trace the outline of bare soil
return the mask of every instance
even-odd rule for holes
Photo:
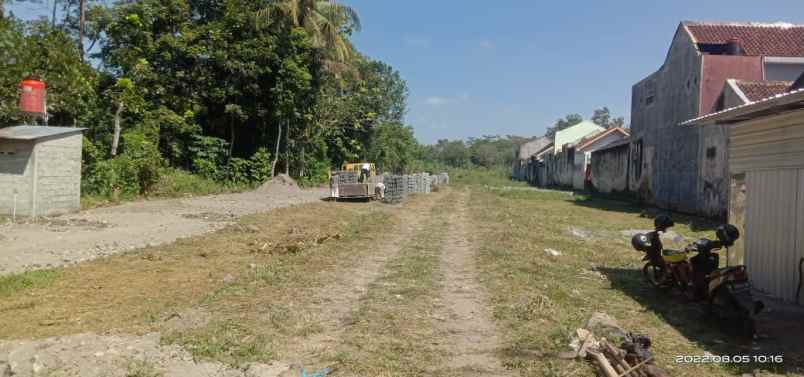
[[[325,189],[300,190],[292,181],[280,180],[270,182],[252,192],[177,199],[132,202],[117,206],[84,211],[80,213],[22,223],[1,225],[2,245],[0,252],[0,275],[72,264],[139,248],[164,244],[180,239],[215,231],[233,223],[242,216],[305,203],[317,201],[326,196]]]
[[[198,362],[186,351],[175,345],[161,345],[159,333],[153,333],[142,336],[101,336],[90,333],[31,341],[0,342],[0,362],[0,376],[117,377],[145,376],[184,377],[188,376],[209,377],[276,377],[291,367],[276,363],[270,365],[254,363],[235,368],[217,362]]]
[[[501,343],[489,311],[488,298],[484,289],[480,284],[476,262],[478,253],[473,246],[467,223],[467,209],[468,193],[462,192],[459,196],[457,207],[448,217],[448,232],[441,251],[440,269],[443,276],[443,283],[441,291],[441,315],[446,319],[440,322],[440,326],[449,335],[441,342],[448,358],[443,368],[457,372],[460,371],[459,375],[482,376],[503,376],[508,374],[497,356],[501,349]]]
[[[315,313],[315,322],[318,327],[316,332],[308,336],[297,337],[287,343],[287,348],[281,351],[283,363],[290,365],[318,365],[325,359],[332,356],[352,321],[354,314],[360,304],[360,300],[366,296],[370,286],[386,275],[388,262],[398,257],[402,249],[416,233],[422,231],[422,214],[429,213],[435,203],[433,200],[414,201],[400,216],[399,222],[394,225],[393,231],[382,235],[379,241],[370,246],[370,251],[364,258],[360,258],[355,265],[334,272],[325,279],[330,282],[313,293],[313,304],[303,309],[307,312]]]

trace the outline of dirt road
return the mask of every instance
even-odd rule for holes
[[[176,242],[79,264],[55,274],[30,273],[30,279],[0,283],[0,375],[33,376],[178,376],[287,377],[328,370],[318,376],[498,376],[593,375],[595,370],[584,360],[557,357],[571,344],[568,334],[598,312],[604,312],[624,327],[652,337],[658,365],[679,376],[730,376],[735,370],[716,365],[676,365],[672,355],[727,354],[744,351],[784,354],[787,365],[765,372],[800,374],[796,346],[776,349],[777,339],[757,340],[745,346],[700,319],[700,313],[643,287],[639,259],[627,246],[626,229],[643,229],[648,221],[633,210],[621,211],[609,201],[576,200],[563,194],[523,190],[494,191],[477,188],[445,188],[428,195],[411,195],[400,206],[375,203],[316,203],[243,218],[234,226]],[[244,200],[230,198],[194,203],[193,217],[213,213],[231,216],[256,210]],[[162,208],[189,211],[182,201]],[[681,235],[690,239],[700,235],[678,227]]]
[[[241,216],[319,200],[327,195],[324,189],[301,190],[291,184],[275,182],[251,192],[179,199],[144,201],[128,203],[118,206],[90,210],[75,214],[43,219],[35,223],[7,224],[0,226],[0,275],[36,269],[72,264],[147,246],[161,245],[180,239],[214,231],[234,222]]]

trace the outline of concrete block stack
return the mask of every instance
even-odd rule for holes
[[[386,187],[385,191],[385,195],[384,202],[386,203],[395,204],[400,202],[404,199],[406,192],[406,184],[407,184],[405,176],[393,175],[389,175],[384,178],[384,183]]]
[[[416,191],[416,186],[415,177],[411,175],[405,175],[406,189],[406,193],[415,193]]]
[[[435,185],[448,185],[449,183],[449,177],[448,173],[444,172],[442,172],[435,177],[437,177]]]
[[[336,173],[337,178],[337,182],[339,185],[344,184],[357,184],[359,177],[357,172],[340,171]]]

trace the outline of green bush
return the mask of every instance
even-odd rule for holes
[[[151,195],[162,197],[176,197],[189,194],[198,195],[209,195],[230,192],[248,188],[246,187],[228,186],[216,181],[183,170],[171,168],[165,168],[161,174],[159,182]]]
[[[134,131],[123,135],[123,153],[111,159],[97,161],[88,168],[87,176],[83,179],[83,190],[85,194],[113,197],[118,195],[133,196],[150,193],[159,181],[161,170],[164,166],[164,162],[155,143],[151,141],[142,133]]]
[[[224,140],[219,138],[198,135],[194,135],[193,140],[189,148],[192,164],[193,172],[211,180],[221,181],[225,179],[227,171],[225,171],[228,143]]]
[[[267,181],[270,177],[271,169],[271,157],[269,152],[265,148],[261,148],[249,159],[249,176],[252,183],[259,183]]]
[[[327,183],[329,179],[330,169],[330,162],[325,160],[316,160],[308,165],[304,175],[300,178],[299,183],[303,186],[314,186]]]

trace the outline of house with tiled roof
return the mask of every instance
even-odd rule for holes
[[[663,64],[659,69],[634,85],[632,89],[631,142],[629,154],[628,189],[645,201],[666,209],[715,217],[725,217],[727,211],[729,183],[728,175],[727,130],[722,127],[693,128],[676,127],[679,123],[726,108],[787,90],[804,72],[804,26],[784,23],[752,23],[696,22],[685,21],[679,24]]]
[[[629,137],[629,132],[624,128],[617,127],[610,128],[588,136],[582,139],[575,144],[570,152],[574,154],[573,162],[575,163],[573,178],[573,188],[580,190],[588,189],[592,183],[591,158],[593,152],[615,143],[621,142]]]

